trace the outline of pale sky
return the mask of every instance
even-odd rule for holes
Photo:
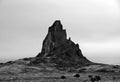
[[[33,57],[37,55],[41,50],[42,44],[42,42],[46,35],[48,31],[48,27],[52,25],[53,22],[57,19],[61,20],[62,23],[64,27],[63,28],[67,30],[67,34],[75,43],[79,43],[79,44],[84,56],[85,56],[92,61],[95,62],[114,64],[120,64],[120,11],[120,0],[0,0],[0,62],[5,62],[9,60],[15,60],[20,58],[29,57]]]

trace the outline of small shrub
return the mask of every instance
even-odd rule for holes
[[[77,78],[81,76],[79,74],[75,74],[75,75],[73,76]]]
[[[99,76],[95,76],[96,81],[100,81],[101,79],[101,77]]]
[[[113,66],[113,68],[118,69],[119,67],[120,66],[117,65]]]
[[[91,82],[100,81],[101,79],[101,77],[99,76],[88,75],[88,77],[89,77]]]
[[[0,63],[0,65],[3,65],[3,63]]]
[[[62,79],[66,79],[66,77],[64,76],[59,77]]]
[[[94,77],[92,75],[88,75],[89,79],[90,78]]]
[[[112,77],[113,80],[117,79],[115,78],[117,77]]]

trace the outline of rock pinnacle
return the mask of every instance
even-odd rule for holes
[[[70,38],[68,40],[67,38],[67,34],[65,29],[63,29],[63,25],[62,25],[60,20],[56,20],[53,24],[53,25],[49,27],[48,32],[48,33],[45,38],[43,42],[42,49],[41,51],[36,57],[37,60],[34,61],[34,63],[41,63],[40,59],[41,61],[41,59],[48,63],[55,63],[56,65],[63,66],[70,66],[81,65],[85,65],[86,63],[90,63],[90,62],[87,58],[83,56],[81,49],[79,49],[79,45],[74,43]]]

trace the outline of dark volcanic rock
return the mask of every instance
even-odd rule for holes
[[[49,27],[48,33],[45,39],[44,39],[42,48],[41,53],[40,53],[37,55],[35,60],[31,62],[34,64],[37,64],[45,62],[48,63],[53,63],[59,66],[63,66],[65,67],[72,66],[83,65],[91,63],[89,60],[84,57],[80,49],[79,50],[79,45],[74,43],[70,38],[68,40],[67,37],[66,30],[62,28],[64,27],[62,25],[60,21],[61,20],[56,20],[51,27]]]

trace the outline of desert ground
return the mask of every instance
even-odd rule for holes
[[[42,64],[42,63],[38,66],[31,65],[27,65],[28,61],[21,59],[19,60],[8,62],[5,63],[0,65],[0,82],[92,82],[89,76],[100,76],[101,79],[98,81],[92,81],[95,82],[120,82],[120,66],[116,65],[112,65],[98,64],[86,66],[74,69],[73,68],[65,69],[67,68],[62,69],[62,68],[58,70],[59,69],[57,69],[51,65],[51,66],[46,64]],[[77,77],[75,77],[76,74],[80,75]],[[61,77],[64,76],[64,78]]]

